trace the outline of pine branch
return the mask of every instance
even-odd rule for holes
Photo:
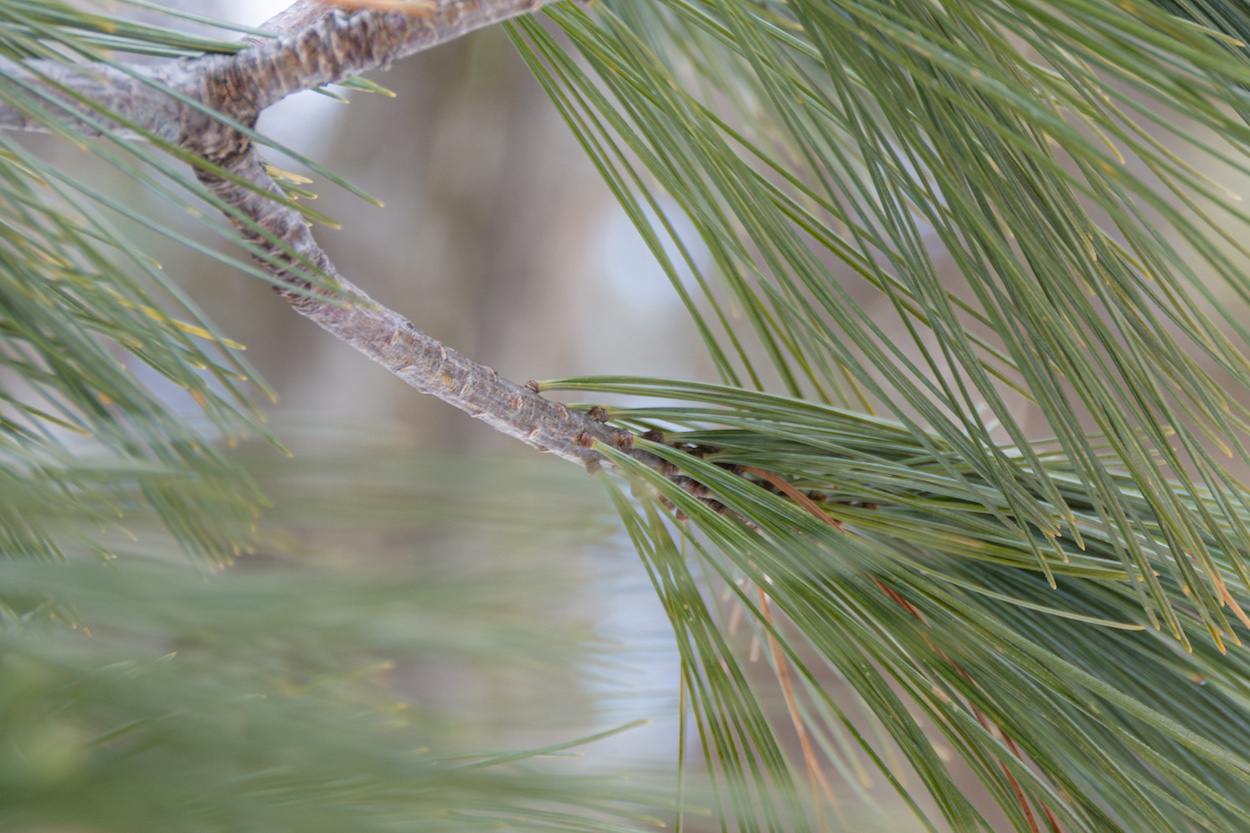
[[[314,239],[303,217],[295,210],[262,195],[264,190],[277,190],[254,150],[248,150],[222,166],[248,185],[229,180],[207,169],[197,173],[214,194],[270,232],[299,256],[311,262],[336,282],[332,292],[315,286],[294,271],[285,271],[267,261],[263,267],[292,287],[278,292],[295,310],[383,366],[421,392],[434,395],[499,430],[534,447],[591,467],[600,456],[590,448],[596,439],[624,449],[632,445],[632,435],[542,397],[531,387],[516,385],[416,329],[407,318],[381,305],[341,276]],[[236,222],[237,229],[251,242],[287,259],[277,246],[254,233],[248,225]]]
[[[239,54],[237,63],[226,58],[227,72],[239,72],[247,82],[256,84],[254,103],[261,110],[294,92],[341,81],[367,71],[387,68],[393,61],[455,39],[483,27],[538,10],[553,0],[443,0],[413,4],[414,11],[374,11],[374,7],[395,8],[384,4],[348,2],[333,4],[306,2],[302,0],[270,20],[263,28],[287,36]],[[361,7],[363,11],[349,16],[341,7]]]
[[[294,93],[341,81],[493,23],[535,10],[551,0],[446,0],[413,12],[347,11],[326,4],[299,2],[269,21],[267,28],[281,36],[230,55],[216,55],[147,68],[33,61],[19,66],[6,60],[0,70],[39,91],[77,130],[164,141],[197,157],[196,175],[217,199],[266,272],[280,281],[279,294],[297,311],[423,392],[437,397],[517,440],[594,469],[603,458],[592,448],[597,440],[624,451],[632,446],[633,434],[539,396],[536,387],[516,385],[417,330],[407,318],[385,307],[340,275],[313,237],[303,216],[289,202],[270,198],[281,193],[267,172],[248,133],[263,109]],[[15,107],[0,105],[0,128],[41,130],[47,122]],[[302,267],[306,264],[334,283],[328,287],[308,280]]]

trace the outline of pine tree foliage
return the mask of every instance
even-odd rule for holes
[[[228,560],[252,520],[258,496],[201,434],[173,415],[118,360],[118,351],[129,353],[197,398],[216,430],[230,436],[255,423],[254,410],[241,386],[256,378],[237,351],[161,271],[158,263],[129,247],[104,212],[110,208],[129,218],[136,214],[106,194],[96,193],[42,160],[11,133],[0,135],[0,225],[4,251],[0,282],[4,364],[11,383],[5,385],[2,429],[5,478],[12,486],[3,505],[5,549],[16,556],[49,557],[59,553],[58,533],[75,527],[67,518],[98,525],[142,502],[158,506],[184,543],[208,558]],[[89,15],[65,5],[17,2],[2,5],[4,54],[11,58],[98,58],[106,48],[144,54],[179,54],[227,46],[110,16]],[[77,135],[55,118],[55,110],[8,74],[0,99],[32,116],[167,194],[168,187],[140,163],[144,151],[130,143]],[[188,182],[187,174],[165,163],[176,181]]]
[[[725,387],[635,379],[574,379],[551,387],[682,402],[608,411],[610,417],[659,434],[665,445],[646,446],[699,483],[698,491],[637,466],[637,474],[700,530],[682,532],[698,557],[682,559],[654,507],[630,522],[687,648],[690,690],[709,754],[739,778],[779,758],[768,727],[744,718],[727,722],[724,702],[756,717],[751,693],[733,681],[676,574],[697,567],[738,589],[740,605],[788,651],[806,691],[792,706],[833,761],[861,758],[893,779],[876,740],[857,736],[818,680],[840,677],[908,759],[951,830],[991,829],[963,794],[922,728],[931,724],[974,770],[1017,830],[1241,829],[1247,784],[1242,657],[1247,544],[1247,491],[1219,458],[1245,459],[1245,279],[1239,201],[1185,159],[1205,156],[1244,171],[1246,58],[1244,9],[1213,3],[1168,9],[1100,3],[874,2],[675,2],[552,10],[579,61],[533,19],[515,25],[514,39],[686,298]],[[666,252],[682,251],[666,211],[683,213],[711,253],[715,272],[688,281]],[[902,323],[887,333],[845,286],[850,275],[871,285]],[[1055,437],[1037,443],[1012,415],[1013,391],[1041,409]],[[960,268],[957,284],[937,272],[937,247]],[[776,632],[768,607],[785,615],[801,639]],[[746,827],[767,799],[735,808]]]
[[[1250,633],[1250,498],[1236,471],[1245,464],[1250,375],[1244,204],[1218,180],[1247,173],[1250,12],[1224,0],[1124,4],[1097,0],[605,0],[585,6],[565,2],[507,26],[514,43],[670,276],[721,377],[717,384],[609,377],[551,381],[542,388],[631,403],[602,412],[651,457],[600,448],[633,489],[607,481],[623,522],[673,622],[691,708],[727,826],[768,831],[827,822],[822,804],[873,779],[887,782],[927,829],[1044,831],[1242,830],[1250,826],[1250,670],[1243,641]],[[6,555],[55,556],[65,535],[152,508],[187,547],[220,560],[242,542],[257,498],[246,477],[117,364],[122,350],[192,392],[220,437],[255,425],[246,384],[256,380],[232,343],[109,225],[110,212],[182,236],[77,183],[8,134],[0,135],[3,354],[9,367],[3,415]],[[227,210],[186,171],[187,155],[157,134],[143,137],[163,155],[138,150],[117,112],[71,123],[27,76],[55,64],[234,51],[238,45],[53,3],[0,0],[0,103],[76,143],[231,236],[201,205]],[[725,626],[743,613],[772,668],[791,722],[769,713]],[[77,563],[55,582],[21,591],[51,603],[9,607],[14,622],[48,609],[72,618]],[[979,779],[994,809],[968,796],[942,746]],[[1051,437],[1032,436],[1012,411],[1023,400],[1043,414]],[[706,269],[676,231],[680,214],[711,256]],[[396,776],[387,758],[370,770],[382,783]],[[214,255],[263,278],[266,270],[227,255]],[[785,752],[793,732],[805,755],[797,765]],[[889,329],[865,296],[889,307]]]

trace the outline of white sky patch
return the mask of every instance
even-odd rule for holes
[[[263,112],[257,127],[261,134],[314,160],[324,159],[335,136],[337,122],[348,112],[350,106],[312,90],[296,94],[273,105]]]
[[[249,26],[257,26],[292,4],[290,0],[216,0],[216,16],[233,22]]]

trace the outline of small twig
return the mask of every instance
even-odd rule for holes
[[[757,476],[763,479],[812,514],[841,531],[845,531],[843,523],[831,517],[820,509],[812,498],[773,473],[756,467],[748,466],[738,466],[740,472]]]

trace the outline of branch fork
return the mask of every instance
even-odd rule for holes
[[[274,236],[298,258],[306,259],[336,283],[332,292],[313,285],[295,268],[282,269],[273,262],[292,264],[296,258],[258,236],[250,224],[231,219],[247,241],[272,256],[263,267],[289,287],[277,292],[299,313],[379,363],[420,392],[433,395],[516,439],[594,470],[605,460],[594,448],[599,441],[629,453],[634,436],[593,416],[544,399],[535,386],[519,386],[421,332],[405,317],[380,304],[338,272],[297,210],[263,196],[278,189],[246,136],[220,120],[186,138],[201,158],[231,175],[229,179],[208,168],[197,169],[197,176],[216,196]],[[195,71],[195,98],[241,125],[250,126],[264,109],[292,93],[342,81],[367,70],[384,68],[400,57],[459,36],[471,30],[537,9],[548,0],[446,0],[418,5],[416,12],[366,10],[353,12],[317,3],[299,2],[272,20],[266,28],[296,27],[289,35],[253,46],[235,55],[206,58]]]
[[[607,461],[594,447],[600,442],[654,464],[653,455],[632,449],[634,434],[606,423],[603,411],[588,414],[542,398],[536,385],[519,386],[421,332],[407,318],[381,304],[340,274],[316,240],[298,209],[269,197],[280,192],[247,134],[264,109],[294,93],[336,83],[472,31],[540,8],[552,0],[445,0],[412,4],[410,13],[395,6],[354,10],[308,0],[299,0],[262,27],[278,35],[275,39],[248,38],[249,47],[233,55],[215,55],[148,66],[122,67],[37,61],[23,64],[0,58],[0,71],[38,90],[78,129],[135,139],[148,134],[191,153],[206,164],[195,167],[198,180],[229,209],[228,219],[251,246],[262,268],[279,282],[278,293],[296,311],[383,366],[422,393],[431,394],[528,445],[596,470]],[[0,100],[0,129],[45,130],[35,119]],[[310,280],[303,263],[331,279],[331,288]],[[102,118],[100,109],[117,113],[121,120]]]
[[[130,67],[33,61],[20,64],[0,58],[0,70],[42,90],[76,128],[131,138],[153,136],[189,152],[204,163],[194,170],[201,184],[226,207],[229,220],[254,253],[261,268],[277,281],[276,291],[294,310],[380,364],[421,393],[432,395],[528,445],[582,465],[592,472],[611,463],[595,448],[601,443],[648,465],[714,510],[727,511],[707,486],[651,452],[634,447],[635,434],[608,423],[608,412],[599,406],[584,412],[544,398],[537,381],[519,386],[418,330],[409,319],[379,303],[341,274],[316,241],[304,216],[288,202],[271,198],[281,193],[249,135],[264,109],[294,93],[338,82],[474,30],[539,8],[552,0],[441,0],[409,4],[413,11],[397,11],[397,6],[347,0],[339,5],[300,0],[262,25],[278,38],[247,37],[248,48],[235,53]],[[727,465],[740,476],[754,475],[761,487],[791,496],[810,509],[826,496],[800,493],[767,472]],[[37,130],[43,126],[0,101],[0,129]],[[716,450],[678,442],[671,446],[700,457]],[[117,114],[122,121],[101,118],[100,108]],[[647,439],[665,442],[659,432],[648,432]]]

